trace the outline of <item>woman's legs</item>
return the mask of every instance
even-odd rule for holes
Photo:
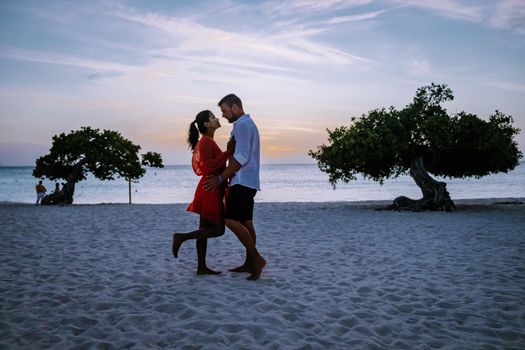
[[[220,274],[220,272],[212,270],[206,266],[206,260],[207,242],[207,238],[204,238],[200,239],[196,239],[196,246],[198,262],[197,274]]]
[[[200,221],[199,229],[188,233],[174,233],[172,247],[172,252],[175,258],[177,258],[179,249],[183,242],[190,239],[195,239],[196,243],[198,262],[198,274],[216,274],[218,273],[206,267],[207,238],[223,236],[225,230],[224,221],[218,222],[203,219],[201,216]]]

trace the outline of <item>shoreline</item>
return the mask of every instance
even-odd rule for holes
[[[307,204],[311,205],[327,203],[336,204],[348,204],[354,206],[380,206],[392,204],[392,200],[360,200],[356,201],[299,201],[259,202],[255,201],[255,206],[262,205],[273,205],[284,204],[291,205],[295,204],[302,205]],[[490,197],[488,198],[479,198],[453,199],[454,203],[459,206],[476,205],[518,205],[525,204],[525,197]],[[115,203],[109,202],[103,202],[99,203],[74,203],[71,205],[64,205],[65,207],[72,206],[92,206],[109,205],[116,206],[120,205],[124,206],[128,206],[131,204],[119,202]],[[188,203],[132,203],[131,206],[164,206],[168,205],[181,206],[188,205]],[[0,206],[35,206],[35,203],[1,201]],[[53,207],[53,205],[45,207]]]

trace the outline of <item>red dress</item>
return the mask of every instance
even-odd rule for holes
[[[188,206],[187,211],[193,212],[199,214],[203,218],[212,221],[219,221],[223,219],[224,213],[224,195],[226,184],[224,183],[216,188],[212,191],[205,191],[204,184],[208,175],[217,175],[225,169],[227,160],[231,155],[230,151],[222,152],[214,140],[206,136],[202,136],[194,150],[192,160],[192,165],[195,175],[202,176],[195,191],[194,199]]]

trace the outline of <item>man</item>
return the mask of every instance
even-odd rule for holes
[[[234,154],[230,159],[227,168],[217,176],[210,176],[206,182],[205,189],[209,190],[214,188],[231,176],[229,194],[226,201],[225,224],[237,237],[246,249],[246,259],[244,264],[229,271],[238,272],[250,272],[249,280],[257,280],[260,276],[266,262],[256,249],[256,234],[253,224],[253,218],[254,198],[260,187],[259,173],[260,167],[260,141],[257,127],[249,115],[244,113],[241,100],[234,93],[224,97],[218,104],[222,112],[222,116],[230,123],[234,124],[231,137],[236,143]]]
[[[37,197],[36,204],[35,205],[39,204],[39,203],[46,193],[46,189],[41,180],[40,180],[38,184],[35,186],[36,194],[37,192]]]

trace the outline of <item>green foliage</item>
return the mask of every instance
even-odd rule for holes
[[[144,166],[155,167],[160,168],[164,167],[164,166],[162,162],[162,158],[160,154],[155,152],[147,152],[146,154],[142,154],[142,160],[141,164]]]
[[[344,126],[328,131],[328,145],[321,145],[314,151],[310,150],[309,155],[316,159],[321,170],[328,173],[330,182],[334,185],[339,181],[348,182],[355,179],[359,172],[365,177],[382,183],[386,178],[394,178],[409,171],[412,161],[418,157],[422,157],[427,170],[434,175],[459,178],[470,177],[479,177],[498,172],[505,172],[514,169],[522,155],[514,138],[520,131],[512,126],[513,118],[497,111],[486,121],[464,111],[450,116],[441,104],[453,99],[453,92],[445,85],[433,84],[419,88],[412,102],[401,110],[380,108],[371,111],[358,118],[352,118],[352,126]]]
[[[122,177],[128,179],[138,179],[146,173],[142,165],[162,167],[162,159],[159,153],[149,152],[144,155],[141,163],[138,156],[141,147],[122,137],[118,132],[107,130],[102,131],[88,127],[84,127],[68,134],[63,133],[52,137],[52,146],[48,154],[37,159],[35,168],[32,176],[39,177],[46,177],[52,180],[59,179],[67,179],[72,174],[76,174],[76,181],[84,180],[90,171],[99,180],[112,180],[116,177]]]

